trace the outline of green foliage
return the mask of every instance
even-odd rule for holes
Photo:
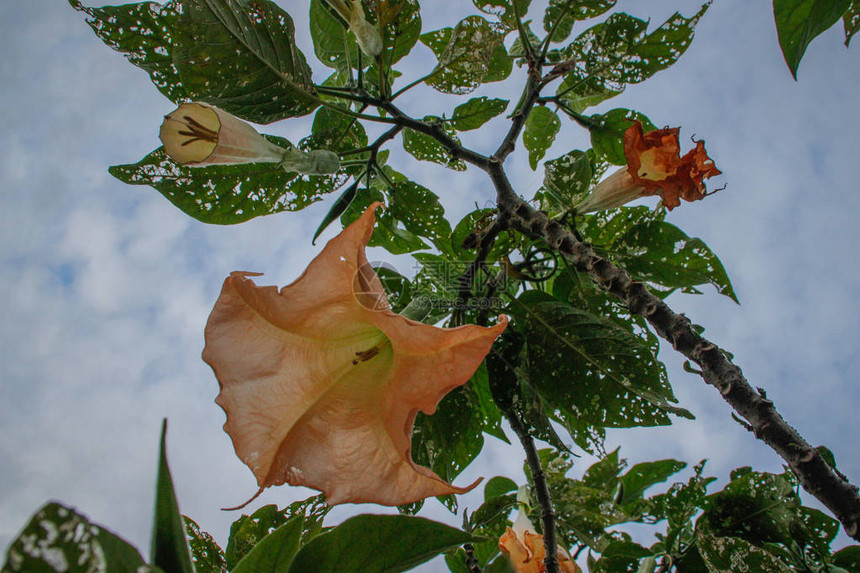
[[[686,293],[701,294],[696,287],[703,284],[711,284],[722,294],[738,302],[727,273],[720,260],[701,239],[689,237],[677,227],[664,221],[665,212],[652,210],[645,207],[624,208],[584,217],[580,230],[604,255],[622,266],[636,279],[671,290],[678,289]]]
[[[222,573],[226,568],[226,560],[223,551],[214,539],[210,534],[200,529],[199,525],[193,520],[186,516],[183,516],[194,569],[196,573]]]
[[[604,169],[602,162],[597,158],[593,150],[584,151],[574,150],[555,159],[548,161],[544,164],[545,174],[542,189],[535,195],[540,201],[543,209],[556,214],[563,213],[569,210],[580,202],[589,192]]]
[[[281,510],[274,505],[263,506],[250,515],[243,515],[232,524],[225,554],[227,568],[233,570],[263,540],[289,523],[300,523],[301,543],[306,543],[322,531],[323,520],[330,508],[321,494],[302,501],[298,501]],[[276,538],[286,542],[293,535],[291,526],[278,534]],[[251,562],[257,562],[255,557]]]
[[[145,563],[139,552],[126,541],[107,530],[91,522],[83,515],[68,507],[52,501],[37,511],[8,549],[5,564],[2,569],[3,573],[23,572],[32,573],[46,573],[60,571],[71,573],[82,573],[92,571],[102,571],[106,573],[130,573],[156,571]]]
[[[616,0],[550,0],[543,19],[544,30],[553,33],[552,42],[563,42],[571,33],[575,22],[592,18],[599,16],[614,7]]]
[[[167,573],[194,573],[189,546],[187,541],[183,519],[180,513],[171,476],[166,454],[166,442],[167,420],[165,419],[162,425],[158,471],[156,486],[155,509],[153,524],[151,552],[151,562]]]
[[[625,131],[636,121],[642,123],[645,133],[656,128],[647,116],[641,113],[623,108],[616,108],[605,113],[592,116],[595,126],[590,129],[591,140],[594,153],[614,165],[627,166],[627,161],[624,152],[623,136]]]
[[[349,519],[309,542],[298,552],[289,569],[289,573],[341,573],[349,571],[360,571],[364,573],[401,572],[414,567],[451,548],[473,540],[470,534],[424,518],[402,515],[376,515],[364,514]]]
[[[845,36],[845,45],[848,47],[852,38],[860,29],[860,0],[853,0],[853,1],[843,16],[843,24]]]
[[[523,362],[523,374],[541,398],[552,418],[560,422],[570,433],[577,445],[589,451],[601,451],[604,428],[665,425],[670,423],[669,413],[690,417],[688,412],[671,404],[676,401],[669,385],[664,365],[656,359],[657,341],[653,335],[636,336],[632,323],[608,319],[598,312],[592,294],[581,296],[575,305],[538,291],[526,291],[511,308],[516,317],[515,327],[527,340]]]
[[[522,18],[527,12],[532,0],[472,0],[475,7],[484,13],[492,15],[499,19],[501,23],[511,29],[516,29],[518,18]]]
[[[189,167],[176,164],[160,147],[135,164],[112,166],[109,170],[114,177],[128,184],[152,186],[185,213],[202,222],[214,224],[237,224],[259,216],[288,211],[297,211],[321,199],[323,195],[333,190],[344,177],[334,176],[311,176],[286,171],[274,163],[256,163],[199,167]],[[269,139],[285,147],[292,147],[285,139]]]
[[[152,2],[144,2],[119,6],[106,6],[99,8],[86,7],[78,0],[69,0],[73,7],[87,15],[87,22],[99,38],[114,50],[124,53],[131,63],[147,72],[158,89],[173,102],[189,96],[181,82],[179,73],[173,62],[173,43],[172,32],[179,18],[179,0],[171,0],[163,4]]]
[[[612,14],[607,20],[588,29],[562,50],[564,58],[575,63],[575,68],[567,73],[557,92],[558,96],[574,110],[579,111],[615,95],[624,89],[627,84],[641,82],[676,62],[692,42],[695,27],[711,3],[706,3],[696,14],[688,18],[676,13],[651,33],[646,33],[648,22],[620,12]]]
[[[437,163],[458,171],[465,171],[466,167],[465,163],[461,160],[453,158],[447,149],[439,142],[431,136],[407,128],[403,131],[402,138],[404,150],[417,159]],[[444,125],[447,133],[457,142],[456,130],[448,124],[442,122],[439,117],[427,116],[423,120],[429,124],[437,124]]]
[[[450,123],[458,131],[465,131],[477,129],[493,118],[504,112],[509,104],[509,100],[483,97],[473,98],[463,104],[458,105],[453,112]]]
[[[432,73],[425,81],[434,88],[444,93],[465,94],[475,90],[484,81],[497,81],[506,78],[505,70],[510,71],[503,62],[507,59],[503,44],[504,34],[480,16],[471,16],[459,22],[455,28],[445,28],[421,35],[421,41],[431,49],[437,57],[438,62]]]
[[[238,563],[232,571],[234,573],[278,573],[288,571],[301,544],[304,526],[304,514],[298,514],[260,540]]]
[[[834,25],[841,18],[852,4],[852,0],[773,0],[773,9],[779,41],[785,60],[794,78],[797,79],[797,71],[801,60],[808,46],[813,39]],[[849,20],[846,19],[846,46],[856,28],[856,22],[854,28],[849,29]]]
[[[523,135],[523,144],[529,152],[529,164],[534,171],[538,163],[552,144],[561,127],[561,122],[557,114],[544,106],[538,106],[533,109],[527,118]]]

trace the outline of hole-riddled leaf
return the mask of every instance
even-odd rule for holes
[[[210,534],[200,529],[199,525],[187,516],[183,516],[184,521],[194,567],[195,573],[222,573],[226,568],[226,562],[223,551],[214,539]]]
[[[615,4],[617,0],[550,0],[544,16],[543,22],[545,31],[549,32],[554,29],[552,41],[557,42],[562,42],[569,36],[576,21],[584,20],[596,17],[611,9]]]
[[[73,572],[96,571],[111,573],[147,573],[156,571],[145,563],[139,552],[126,541],[107,530],[90,522],[85,516],[68,507],[54,502],[47,504],[34,514],[30,521],[8,548],[3,572],[39,573],[44,572],[69,571]]]
[[[631,326],[625,327],[588,307],[587,297],[574,307],[538,291],[526,291],[511,308],[517,317],[516,328],[526,337],[527,366],[529,378],[554,417],[566,427],[578,445],[591,451],[601,449],[603,428],[666,425],[670,423],[669,413],[691,418],[689,412],[673,405],[676,400],[669,385],[664,365],[656,359],[657,342],[653,335],[637,336]]]
[[[785,60],[795,80],[799,64],[808,46],[812,40],[835,24],[845,13],[851,4],[851,0],[773,0],[773,9],[779,41]],[[846,31],[847,40],[851,38]]]
[[[185,89],[190,96],[217,106],[244,119],[258,123],[268,123],[289,117],[305,115],[320,105],[314,97],[310,70],[304,56],[295,45],[293,19],[276,4],[269,0],[182,0],[182,16],[173,31],[174,61]]]
[[[843,24],[845,35],[845,45],[848,47],[852,38],[860,29],[860,0],[854,0],[843,16]]]
[[[504,99],[492,98],[483,97],[473,98],[463,104],[458,105],[454,110],[451,119],[451,124],[457,131],[465,131],[477,129],[493,118],[504,112],[507,108],[509,101]]]
[[[580,230],[610,258],[625,268],[635,279],[688,293],[699,294],[698,285],[711,284],[722,294],[738,302],[730,280],[720,260],[701,239],[689,237],[677,227],[664,221],[665,212],[652,210],[644,207],[622,208],[607,215],[601,214],[584,220]]]
[[[529,152],[529,164],[534,171],[538,164],[554,141],[560,129],[561,123],[557,114],[544,106],[537,106],[532,110],[527,119],[523,133],[523,142],[525,147]]]
[[[78,0],[70,0],[70,4],[77,10],[87,14],[87,22],[102,41],[113,49],[123,53],[131,63],[147,72],[158,89],[173,102],[188,96],[173,61],[174,42],[172,32],[179,18],[179,0],[172,0],[162,5],[155,2],[144,2],[119,6],[106,6],[99,8],[86,7]]]
[[[335,176],[309,176],[287,171],[275,164],[249,164],[214,166],[199,168],[178,165],[167,156],[162,146],[135,164],[112,166],[108,171],[115,177],[126,183],[137,185],[151,185],[182,211],[200,221],[215,224],[234,224],[243,222],[255,217],[286,211],[297,211],[315,202],[339,186],[339,178]],[[285,140],[269,138],[285,146],[290,146]]]
[[[402,131],[402,140],[404,149],[415,158],[420,160],[429,161],[443,165],[457,171],[464,171],[466,167],[465,163],[461,160],[453,158],[446,148],[434,138],[428,135],[407,128]],[[457,140],[455,129],[446,124],[446,130],[451,137]],[[423,121],[442,121],[437,118],[430,116],[426,116]]]
[[[433,73],[425,82],[443,93],[464,94],[475,90],[487,77],[492,59],[504,37],[501,31],[479,16],[471,16],[461,21],[455,28],[445,28],[421,35],[421,41],[435,53],[438,59],[438,63]]]
[[[600,163],[595,159],[593,151],[583,152],[579,150],[574,150],[558,158],[545,163],[545,173],[543,187],[537,196],[541,201],[542,208],[555,213],[561,213],[571,208],[575,205],[589,192],[593,182],[602,170]]]
[[[646,133],[656,128],[647,116],[639,112],[622,108],[615,108],[601,115],[595,115],[591,117],[599,125],[590,130],[591,140],[594,152],[612,164],[626,166],[627,162],[624,151],[624,132],[636,121],[641,122]]]
[[[646,33],[648,22],[623,13],[613,13],[607,20],[588,29],[563,50],[564,58],[575,63],[575,68],[566,75],[556,94],[577,111],[620,93],[628,83],[639,83],[675,63],[686,50],[692,41],[696,25],[711,3],[707,3],[690,19],[676,13],[650,34]]]
[[[517,28],[517,17],[524,18],[530,6],[531,0],[473,0],[474,6],[484,13],[496,16],[501,22],[511,29]]]

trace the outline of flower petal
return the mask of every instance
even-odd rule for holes
[[[504,320],[490,329],[471,325],[453,329],[442,329],[406,319],[392,312],[378,278],[367,261],[364,249],[372,231],[378,202],[326,246],[298,280],[278,291],[275,287],[257,287],[244,272],[228,276],[207,324],[204,360],[211,365],[222,388],[216,401],[227,413],[225,429],[232,439],[238,456],[253,470],[260,488],[286,483],[322,490],[330,503],[363,502],[398,505],[429,497],[470,490],[452,485],[411,460],[411,433],[417,411],[432,413],[445,393],[469,380],[506,324]]]

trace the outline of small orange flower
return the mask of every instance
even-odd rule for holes
[[[507,527],[499,542],[500,550],[509,558],[516,573],[545,573],[546,569],[544,561],[546,554],[542,535],[537,534],[527,516],[526,511],[521,508],[513,527]],[[579,573],[580,569],[563,547],[557,546],[557,556],[560,573]]]
[[[708,194],[703,180],[722,173],[707,154],[703,141],[696,141],[696,147],[680,157],[679,128],[665,128],[644,133],[642,125],[638,120],[624,133],[624,150],[628,166],[616,171],[595,187],[589,195],[576,209],[579,214],[617,207],[644,196],[659,195],[664,205],[670,210],[680,205],[680,200],[693,201],[703,199]]]

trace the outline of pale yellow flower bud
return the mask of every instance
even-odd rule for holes
[[[181,104],[178,109],[166,116],[160,130],[160,138],[168,155],[176,162],[184,165],[199,166],[264,162],[281,163],[287,150],[265,139],[251,125],[216,107],[203,103],[196,102]]]

